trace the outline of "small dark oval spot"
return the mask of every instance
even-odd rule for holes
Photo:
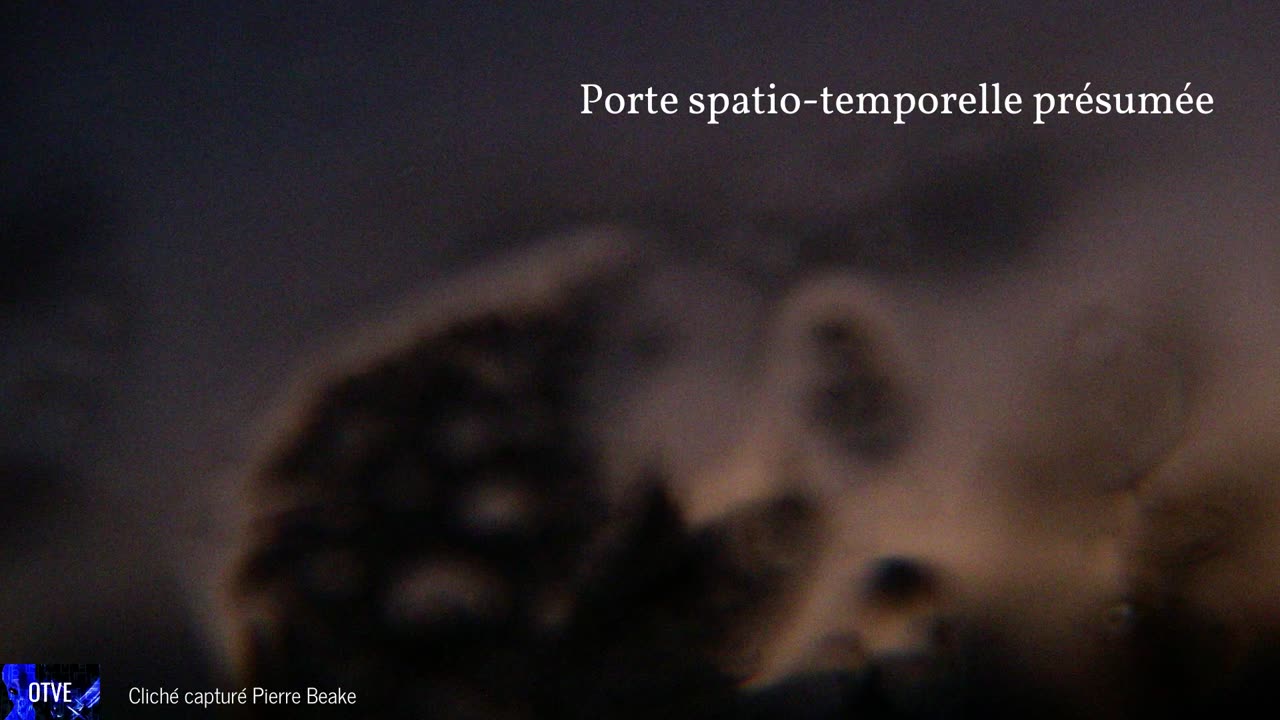
[[[930,595],[934,586],[933,574],[929,569],[916,561],[899,557],[888,557],[877,561],[866,576],[865,591],[870,600],[879,604],[902,604]]]

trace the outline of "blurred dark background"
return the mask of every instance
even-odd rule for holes
[[[714,228],[759,217],[801,224],[861,202],[897,177],[923,171],[944,147],[1017,128],[1103,156],[1162,158],[1194,142],[1203,152],[1247,155],[1275,141],[1278,10],[1274,4],[1090,3],[848,3],[837,9],[649,4],[258,3],[41,3],[17,1],[0,10],[0,473],[5,494],[0,517],[0,659],[100,662],[109,685],[211,687],[222,677],[216,590],[236,491],[234,477],[260,417],[296,364],[415,289],[556,226],[603,215],[656,223],[672,217]],[[1061,117],[1032,130],[1030,118],[913,118],[903,127],[878,117],[727,117],[715,128],[696,116],[580,116],[580,83],[595,82],[609,91],[746,92],[774,81],[780,91],[966,91],[995,80],[1020,93],[1098,91],[1213,92],[1216,113],[1186,118]]]

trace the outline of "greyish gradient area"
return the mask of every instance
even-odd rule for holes
[[[421,305],[403,298],[437,297],[463,271],[480,287],[493,261],[559,232],[602,222],[640,232],[638,271],[606,295],[612,324],[598,330],[608,353],[585,361],[583,407],[618,476],[642,476],[660,447],[663,469],[698,476],[735,442],[750,420],[739,403],[768,365],[766,317],[795,287],[830,269],[870,271],[904,286],[957,294],[1043,262],[1046,233],[1084,226],[1101,193],[1122,227],[1185,228],[1150,197],[1204,197],[1196,218],[1230,218],[1230,233],[1274,232],[1277,162],[1277,9],[1261,3],[1208,8],[1198,3],[1048,3],[851,3],[825,10],[740,6],[728,11],[653,2],[642,7],[369,5],[284,9],[234,1],[213,7],[18,3],[0,15],[0,475],[4,483],[0,657],[98,662],[105,676],[147,686],[209,687],[229,683],[226,573],[244,540],[244,467],[279,429],[267,419],[300,369],[320,370],[357,329]],[[1034,128],[1029,117],[912,117],[901,127],[882,117],[726,117],[715,127],[696,117],[581,115],[580,83],[598,83],[610,91],[739,92],[776,82],[779,90],[967,91],[996,80],[1018,92],[1143,91],[1214,93],[1214,114],[1188,117],[1057,116]],[[827,421],[859,428],[849,445],[884,449],[895,419],[864,433],[874,402],[848,414],[828,407]],[[1199,538],[1142,538],[1174,564]],[[1160,507],[1172,517],[1213,515],[1173,497]],[[1225,275],[1201,281],[1237,288],[1269,281]],[[666,353],[685,359],[659,374],[645,370]],[[1241,307],[1224,323],[1245,328],[1256,308]],[[1207,254],[1220,237],[1201,227]],[[1248,396],[1219,398],[1226,412]]]

